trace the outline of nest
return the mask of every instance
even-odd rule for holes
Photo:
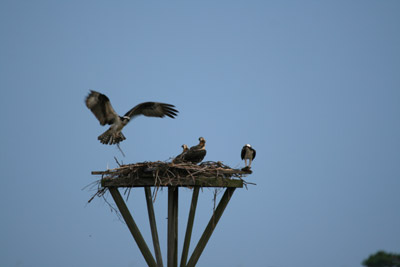
[[[96,196],[103,196],[108,187],[139,187],[150,186],[158,188],[168,186],[174,186],[187,187],[191,188],[195,186],[206,187],[240,187],[247,186],[248,182],[244,181],[243,177],[252,173],[250,169],[234,169],[220,162],[214,162],[210,161],[204,162],[198,165],[190,163],[175,163],[158,161],[154,162],[144,162],[132,164],[121,165],[117,168],[104,171],[95,171],[91,174],[103,176],[98,183],[98,192],[93,196],[89,202]]]
[[[102,174],[102,186],[108,187],[112,186],[125,187],[150,186],[185,186],[186,184],[195,185],[196,181],[209,181],[209,187],[213,185],[215,181],[220,180],[232,181],[234,179],[242,180],[242,177],[252,173],[250,169],[233,169],[226,165],[220,162],[204,162],[198,165],[187,163],[180,163],[176,164],[172,163],[158,161],[156,162],[145,162],[125,165],[121,165],[117,168],[99,172],[92,172],[92,174]],[[205,183],[203,186],[207,186]]]

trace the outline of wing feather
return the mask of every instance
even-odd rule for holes
[[[171,118],[175,118],[176,115],[177,117],[178,110],[176,110],[174,105],[164,103],[154,102],[145,102],[140,104],[139,104],[134,107],[125,114],[125,116],[127,116],[131,118],[131,119],[136,116],[142,115],[150,117],[159,117],[161,118],[167,116]]]
[[[241,158],[243,161],[245,156],[246,150],[245,152],[246,147],[244,146],[241,151]]]
[[[188,162],[192,162],[190,163],[196,164],[202,161],[206,155],[207,151],[204,149],[195,150],[189,149],[182,157],[183,161]]]
[[[91,90],[89,94],[86,98],[85,101],[86,105],[92,112],[99,121],[101,125],[111,124],[115,123],[114,122],[118,117],[118,115],[113,108],[107,96],[98,92]]]

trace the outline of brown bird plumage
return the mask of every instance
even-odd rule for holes
[[[173,118],[177,117],[178,110],[176,110],[174,105],[156,102],[145,102],[137,105],[130,110],[122,117],[117,114],[113,108],[107,96],[98,92],[91,90],[85,101],[86,105],[92,112],[99,121],[101,125],[111,125],[108,130],[98,137],[101,143],[106,144],[117,144],[126,139],[121,130],[128,124],[130,120],[137,116],[142,115],[150,117],[158,117],[162,118],[166,116]]]

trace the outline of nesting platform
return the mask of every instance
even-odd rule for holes
[[[177,164],[158,161],[156,162],[145,162],[133,164],[122,165],[118,168],[104,171],[93,171],[92,175],[102,175],[101,184],[102,187],[133,187],[156,186],[167,186],[190,187],[196,186],[207,187],[243,187],[244,181],[240,178],[252,173],[250,169],[233,169],[219,162],[204,162],[199,165],[188,163],[181,163]]]
[[[164,265],[161,254],[151,192],[150,187],[168,187],[168,226],[167,267],[178,267],[178,195],[179,187],[186,187],[193,188],[193,192],[181,257],[180,266],[195,266],[232,195],[236,188],[241,188],[248,183],[241,178],[252,173],[250,169],[233,169],[219,162],[204,162],[198,165],[187,163],[181,163],[177,164],[159,161],[155,162],[145,162],[125,165],[121,165],[117,168],[104,171],[93,171],[92,175],[101,175],[101,186],[98,192],[99,197],[108,189],[148,265],[160,267]],[[220,200],[210,220],[189,259],[188,254],[200,187],[213,187],[226,188],[224,194]],[[155,255],[155,259],[141,234],[118,189],[120,187],[144,187]]]

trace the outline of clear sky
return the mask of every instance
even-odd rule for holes
[[[252,174],[245,179],[258,185],[236,190],[197,266],[336,267],[361,266],[361,261],[378,250],[400,253],[400,1],[167,1],[161,2],[129,1],[4,1],[0,3],[0,48],[1,174],[0,266],[144,266],[145,262],[127,228],[99,197],[87,204],[94,191],[82,188],[100,178],[92,175],[90,171],[116,167],[114,156],[125,163],[166,160],[180,153],[182,144],[195,145],[200,135],[207,140],[207,160],[222,161],[233,168],[244,167],[240,159],[240,149],[249,142],[257,151]],[[122,114],[142,101],[158,101],[174,104],[180,112],[176,120],[138,117],[123,130],[127,139],[121,145],[126,158],[114,147],[100,144],[96,138],[105,130],[85,106],[84,99],[91,88],[109,96],[116,111]],[[152,248],[143,189],[134,189],[127,202],[145,238]],[[201,192],[194,228],[192,250],[211,216],[213,205],[213,190],[206,189]],[[155,205],[161,245],[166,263],[167,189],[158,193]],[[191,194],[188,188],[180,191],[179,228],[179,250],[181,250]]]

